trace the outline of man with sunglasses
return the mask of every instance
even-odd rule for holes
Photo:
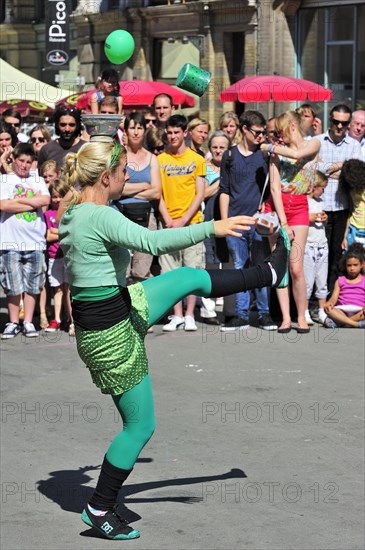
[[[21,132],[20,132],[22,124],[22,118],[20,113],[14,108],[9,108],[2,113],[2,117],[3,121],[14,129],[17,135],[17,142],[28,142],[28,136]]]
[[[236,146],[230,148],[224,153],[221,166],[220,193],[219,197],[221,218],[225,219],[231,216],[246,215],[251,216],[257,212],[267,172],[267,163],[263,154],[260,149],[260,145],[266,141],[266,120],[259,111],[245,111],[240,118],[240,129],[242,133],[242,141]],[[250,261],[255,266],[269,254],[268,245],[256,231],[254,227],[249,230],[243,231],[241,238],[231,237],[226,238],[228,248],[235,268],[247,267]],[[221,327],[221,332],[226,332],[249,328],[250,292],[241,292],[235,295],[236,309],[236,314]],[[267,330],[275,330],[279,327],[272,321],[269,311],[268,288],[255,289],[260,328]]]
[[[81,113],[78,109],[72,108],[65,108],[61,107],[56,110],[53,117],[56,135],[60,136],[57,139],[50,142],[41,149],[38,158],[38,165],[40,168],[46,160],[55,160],[59,166],[63,166],[64,161],[66,154],[73,152],[77,152],[86,141],[85,141],[80,138],[81,130]]]
[[[341,245],[345,231],[349,210],[348,199],[339,186],[339,178],[343,162],[350,159],[361,159],[361,148],[359,142],[349,136],[347,132],[351,120],[352,112],[346,104],[338,104],[331,109],[329,117],[329,127],[328,131],[316,137],[322,142],[319,154],[320,161],[317,168],[328,177],[328,184],[323,194],[324,209],[328,217],[326,228],[326,234],[328,242],[329,252],[328,277],[328,291],[332,292],[338,276],[338,265],[342,252]]]

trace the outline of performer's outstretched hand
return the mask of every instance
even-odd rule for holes
[[[236,216],[214,222],[215,232],[215,237],[221,237],[232,236],[239,237],[242,235],[238,231],[250,230],[250,226],[255,225],[256,219],[250,216]]]

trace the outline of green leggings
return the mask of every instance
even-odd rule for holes
[[[107,459],[113,466],[127,470],[131,470],[141,451],[153,434],[155,426],[153,398],[150,377],[148,374],[138,385],[121,395],[112,396],[123,421],[123,429],[112,442],[107,452]],[[142,282],[149,307],[149,326],[153,325],[160,319],[178,302],[187,295],[209,296],[211,291],[211,278],[205,270],[200,270],[184,267]]]

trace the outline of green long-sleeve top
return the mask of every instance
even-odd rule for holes
[[[71,291],[74,298],[87,299],[87,293],[81,289],[99,289],[99,298],[109,296],[107,289],[103,292],[101,287],[126,287],[126,271],[130,258],[129,249],[154,255],[159,255],[176,251],[190,246],[214,235],[214,220],[181,228],[175,228],[156,231],[151,231],[132,222],[115,210],[107,206],[87,202],[69,208],[62,217],[59,227],[59,239],[64,255]]]

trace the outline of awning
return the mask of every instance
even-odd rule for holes
[[[2,59],[0,59],[0,101],[7,101],[13,99],[22,99],[46,104],[53,108],[59,100],[70,95],[70,91],[54,87],[36,79],[24,73],[13,67]]]

